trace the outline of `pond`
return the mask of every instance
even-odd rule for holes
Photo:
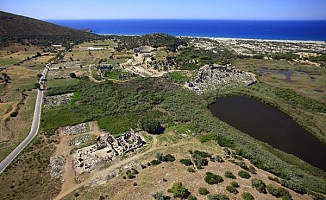
[[[215,103],[210,105],[209,108],[214,116],[227,123],[239,130],[259,140],[267,143],[276,148],[296,156],[310,164],[326,171],[326,161],[325,157],[326,153],[326,145],[318,140],[286,114],[275,108],[269,105],[264,104],[257,100],[245,97],[229,97],[217,99]]]

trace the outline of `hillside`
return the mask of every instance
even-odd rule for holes
[[[70,41],[77,43],[83,41],[88,38],[95,37],[97,35],[90,33],[80,30],[73,29],[57,25],[43,21],[27,17],[4,12],[0,11],[0,33],[1,41],[0,45],[4,46],[11,42],[17,42],[21,43],[27,40],[33,44],[43,45],[51,43],[64,43]]]

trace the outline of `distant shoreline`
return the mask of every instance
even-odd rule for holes
[[[231,20],[152,20],[49,20],[49,22],[72,28],[83,29],[91,29],[94,33],[102,35],[142,35],[150,33],[164,33],[175,36],[209,38],[229,38],[250,40],[285,41],[314,42],[319,41],[326,42],[326,20],[320,21],[265,21]]]
[[[285,40],[279,39],[262,39],[244,38],[237,38],[219,37],[213,37],[195,36],[176,36],[174,37],[189,38],[205,39],[222,40],[226,41],[231,40],[236,40],[249,41],[253,41],[270,42],[274,42],[293,43],[306,43],[321,44],[325,44],[326,46],[326,39],[325,41],[319,40],[297,40],[283,39]],[[110,36],[141,36],[143,35],[123,34],[101,34],[95,33],[99,35]],[[151,34],[153,33],[148,33]]]

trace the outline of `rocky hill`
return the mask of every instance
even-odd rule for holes
[[[33,44],[42,45],[57,43],[73,42],[77,43],[96,36],[96,35],[85,31],[74,29],[69,28],[57,25],[43,21],[27,17],[4,12],[0,10],[0,39],[1,37],[0,45],[3,46],[7,45],[12,42],[17,42],[22,43],[27,41]]]

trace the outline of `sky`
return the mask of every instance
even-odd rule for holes
[[[326,0],[50,0],[0,0],[0,10],[3,11],[26,16],[39,19],[223,19],[246,20],[326,20]]]

